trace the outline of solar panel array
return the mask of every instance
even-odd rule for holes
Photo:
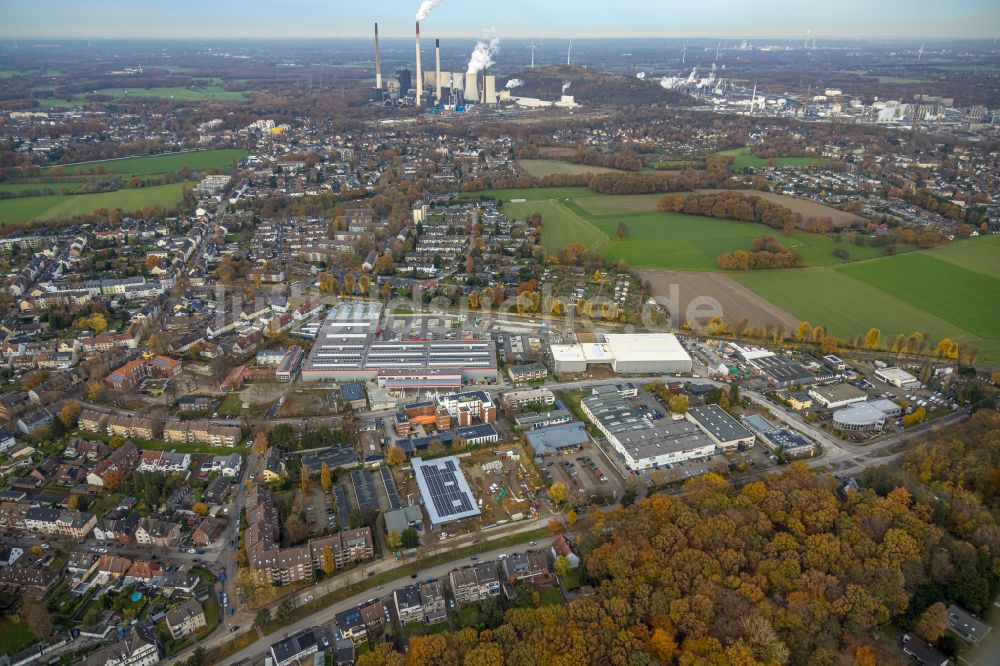
[[[384,486],[388,497],[388,501],[390,510],[396,510],[401,508],[401,504],[397,488],[392,475],[391,470],[387,467],[381,467],[380,469]]]
[[[351,475],[359,508],[363,510],[379,510],[380,508],[373,478],[369,470],[352,470]]]
[[[347,501],[346,493],[342,485],[336,484],[334,487],[335,496],[338,512],[340,527],[342,529],[348,529],[350,526],[350,508]]]
[[[469,495],[461,490],[456,475],[456,467],[453,460],[445,460],[443,466],[431,464],[420,467],[431,496],[431,500],[438,515],[442,517],[446,517],[466,512],[473,509]]]

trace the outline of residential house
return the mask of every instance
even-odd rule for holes
[[[950,662],[949,658],[915,634],[905,633],[902,639],[902,651],[911,657],[915,662],[921,666],[947,666]]]
[[[186,471],[190,468],[191,460],[190,454],[164,451],[153,451],[147,450],[142,452],[136,471],[144,471],[164,473],[173,473]]]
[[[272,666],[289,666],[300,664],[312,655],[329,646],[329,640],[321,634],[318,628],[309,628],[301,631],[285,639],[271,645],[270,654]]]
[[[112,644],[94,651],[81,662],[79,666],[153,666],[161,660],[161,648],[156,636],[155,629],[152,625],[138,624],[128,628],[124,637]]]
[[[435,579],[422,582],[419,587],[420,591],[421,606],[423,614],[424,622],[428,624],[434,624],[447,619],[447,613],[444,592],[441,582]]]
[[[955,633],[965,640],[970,643],[977,644],[989,634],[992,628],[991,626],[986,624],[961,607],[954,604],[950,604],[947,610],[948,620],[948,629]]]
[[[530,551],[523,553],[514,553],[503,560],[502,566],[505,582],[509,584],[508,593],[511,598],[516,592],[516,585],[523,581],[527,581],[536,589],[543,589],[551,587],[556,583],[555,575],[550,571],[546,554],[541,551]]]
[[[571,545],[564,535],[559,535],[553,541],[551,545],[551,552],[553,560],[559,557],[565,557],[568,562],[571,569],[574,569],[580,566],[580,558],[573,550]]]
[[[19,431],[26,435],[30,435],[42,428],[51,424],[54,419],[53,413],[46,408],[43,407],[32,412],[28,413],[17,419],[16,424]]]
[[[223,536],[226,527],[220,522],[211,516],[207,516],[201,522],[192,534],[192,541],[196,544],[202,546],[207,546],[216,541]]]
[[[138,463],[140,456],[140,451],[133,443],[127,442],[115,450],[106,458],[98,463],[95,467],[87,476],[87,482],[92,486],[105,487],[105,478],[111,473],[118,474],[118,482],[132,471]]]
[[[189,599],[183,603],[169,610],[166,614],[165,621],[172,638],[176,640],[193,633],[207,626],[205,613],[200,603],[194,599]]]
[[[397,614],[401,624],[405,624],[411,622],[423,620],[423,608],[421,600],[419,587],[414,584],[395,589],[393,596],[397,611]]]
[[[93,433],[100,433],[105,431],[108,418],[108,414],[88,409],[83,409],[78,420],[78,426],[80,430]]]
[[[140,524],[135,533],[136,544],[161,548],[171,548],[177,545],[180,539],[180,524],[158,520],[147,516]]]
[[[41,569],[30,566],[15,566],[0,567],[0,586],[6,586],[14,588],[28,588],[47,593],[59,578],[58,574],[47,569]]]

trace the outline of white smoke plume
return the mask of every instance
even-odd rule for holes
[[[672,76],[667,77],[663,77],[660,81],[660,85],[664,88],[670,90],[677,88],[686,81],[685,79],[678,77]]]
[[[505,86],[506,89],[513,89],[524,85],[524,82],[520,79],[515,78],[508,81]]]
[[[691,85],[696,83],[697,79],[697,66],[691,72],[686,80],[686,84]]]
[[[569,89],[571,85],[571,81],[567,81],[563,83],[562,88],[562,92],[564,93]]]
[[[636,78],[641,80],[645,79],[646,75],[646,73],[644,72],[639,72],[636,74]]]
[[[422,21],[426,19],[434,8],[441,4],[442,0],[423,0],[416,14],[416,21]]]
[[[494,28],[484,29],[483,38],[476,45],[471,55],[467,70],[467,74],[477,74],[491,66],[494,62],[493,58],[499,53],[500,40]]]

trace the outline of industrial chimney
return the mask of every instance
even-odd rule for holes
[[[381,70],[380,59],[380,49],[379,40],[378,25],[376,21],[375,26],[375,56],[376,78],[376,88],[381,90],[382,88]]]
[[[419,22],[416,22],[416,85],[415,106],[420,108],[423,80],[423,76],[421,63],[420,30]]]
[[[442,101],[441,91],[442,83],[441,79],[440,54],[440,39],[435,39],[436,59],[435,76],[436,96],[435,98],[436,104],[440,105]]]

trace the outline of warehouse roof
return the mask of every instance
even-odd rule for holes
[[[690,357],[673,334],[653,334],[609,334],[604,336],[609,350],[611,354],[617,362],[687,361],[691,361]]]
[[[537,455],[548,455],[562,450],[581,446],[590,440],[587,433],[585,424],[578,422],[572,422],[558,425],[530,430],[525,433],[525,437]]]
[[[821,399],[828,403],[835,403],[850,400],[859,400],[868,398],[866,392],[850,384],[844,383],[837,383],[821,386],[811,387],[810,392],[813,396]]]
[[[719,441],[724,443],[754,437],[751,433],[718,405],[714,404],[689,408],[688,413],[695,422]]]
[[[833,415],[833,422],[850,425],[865,426],[880,422],[885,420],[886,414],[880,410],[866,403],[858,403],[836,411]]]
[[[480,511],[470,487],[460,468],[459,458],[453,456],[427,461],[417,458],[412,459],[412,466],[419,490],[432,525],[436,526],[479,515]]]

